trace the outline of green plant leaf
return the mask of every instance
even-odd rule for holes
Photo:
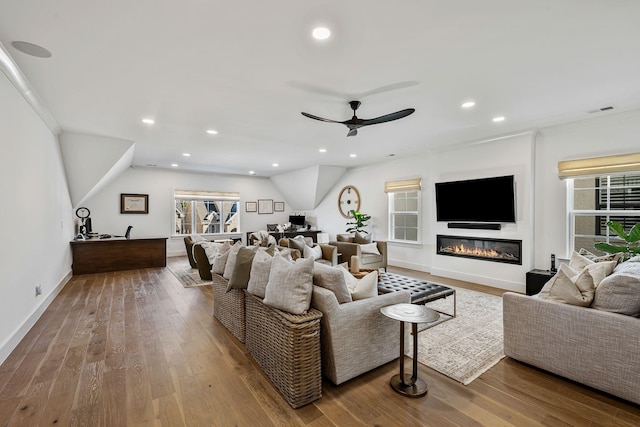
[[[609,244],[604,242],[602,242],[594,244],[594,248],[607,253],[618,253],[623,252],[621,253],[627,252],[627,247],[625,246],[618,246]]]
[[[640,241],[640,223],[636,223],[631,229],[628,236],[627,242],[632,243]]]
[[[606,223],[610,230],[612,230],[619,237],[627,241],[628,237],[628,236],[625,232],[623,227],[619,222],[613,221],[609,221]]]

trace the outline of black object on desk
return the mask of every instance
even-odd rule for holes
[[[545,284],[552,278],[555,273],[554,271],[534,269],[526,273],[526,295],[533,295],[539,293]]]

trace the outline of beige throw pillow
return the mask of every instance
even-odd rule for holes
[[[277,253],[272,257],[265,251],[261,251],[259,250],[254,257],[251,268],[250,276],[247,287],[248,292],[260,298],[264,298],[265,294],[265,290],[268,282],[272,261],[276,257],[280,257]]]
[[[376,243],[371,243],[367,244],[360,244],[361,252],[364,254],[371,254],[382,255],[379,251]]]
[[[593,300],[595,287],[593,278],[588,268],[585,268],[578,272],[565,264],[561,264],[558,271],[544,286],[539,294],[540,298],[547,299],[569,304],[580,306],[589,306]]]
[[[319,263],[314,265],[313,282],[316,285],[332,291],[335,295],[337,300],[340,304],[352,301],[351,295],[346,283],[343,271],[346,271],[341,267],[337,266],[333,267]]]
[[[231,246],[230,242],[224,242],[220,247],[214,259],[214,263],[212,265],[212,272],[218,274],[223,274],[225,269],[226,264]]]
[[[357,232],[356,230],[353,242],[355,243],[362,244],[366,244],[371,243],[371,237],[369,234]]]
[[[306,258],[313,258],[314,260],[321,259],[322,257],[322,250],[320,246],[318,245],[312,247],[305,245],[304,246],[303,253],[303,257]]]
[[[311,301],[313,281],[314,260],[311,258],[301,258],[292,263],[280,257],[274,257],[272,264],[268,282],[266,288],[263,303],[278,309],[294,314],[303,314],[308,311]]]
[[[240,248],[243,247],[241,241],[237,241],[231,248],[228,255],[227,261],[224,268],[223,277],[228,280],[231,278],[236,262],[237,254]]]

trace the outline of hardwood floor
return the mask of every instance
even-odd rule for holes
[[[212,315],[212,290],[209,286],[184,288],[166,268],[160,268],[74,276],[15,350],[0,367],[0,426],[275,426],[285,425],[332,426],[479,426],[635,426],[640,425],[640,407],[508,359],[504,360],[466,387],[420,364],[420,375],[429,385],[428,396],[416,399],[402,397],[390,388],[388,379],[398,371],[397,362],[390,363],[339,386],[324,381],[322,399],[295,411],[287,405],[241,344]],[[489,292],[499,295],[504,291],[436,277],[424,273],[391,268],[394,272]]]

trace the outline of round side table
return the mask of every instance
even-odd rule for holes
[[[380,308],[382,314],[392,319],[400,321],[400,370],[399,374],[393,376],[390,381],[391,387],[397,392],[403,395],[411,397],[419,397],[423,396],[427,393],[428,389],[427,383],[417,377],[418,340],[417,323],[430,323],[439,319],[440,315],[434,310],[421,305],[405,303],[401,303]],[[405,326],[405,322],[409,322],[412,326],[413,342],[413,372],[409,378],[404,372],[404,356]]]

